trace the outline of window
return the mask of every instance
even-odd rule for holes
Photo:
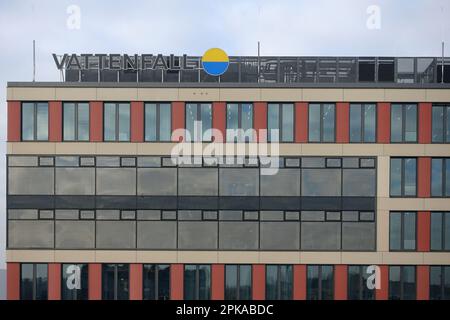
[[[47,264],[21,264],[21,271],[20,292],[21,300],[47,300],[48,296],[48,277]]]
[[[212,117],[212,107],[210,103],[203,103],[199,104],[195,103],[186,103],[186,130],[190,133],[186,135],[186,141],[211,141],[212,135],[211,137]],[[197,121],[197,126],[194,125]]]
[[[249,103],[228,103],[227,106],[227,131],[226,133],[228,142],[249,142],[253,141],[253,130],[249,130],[253,128],[253,104]]]
[[[293,142],[294,138],[294,105],[288,103],[278,104],[274,104],[270,103],[268,106],[268,124],[267,141],[272,141]]]
[[[353,266],[348,266],[348,300],[373,300],[375,297],[375,289],[368,289],[367,283],[368,277],[372,274],[367,272],[367,266],[363,266],[355,265]]]
[[[103,264],[102,277],[102,291],[103,300],[129,300],[129,268],[128,264]]]
[[[209,300],[211,293],[211,269],[210,265],[185,265],[184,274],[184,300]]]
[[[439,143],[450,143],[450,105],[434,105],[432,108],[432,142]]]
[[[431,195],[434,197],[450,197],[450,158],[432,158],[431,179]]]
[[[89,103],[63,103],[63,141],[89,141]]]
[[[61,284],[62,290],[62,300],[88,300],[88,264],[62,264],[62,280]]]
[[[450,300],[450,266],[430,266],[430,300]]]
[[[416,250],[416,212],[391,212],[390,217],[390,251],[411,251]]]
[[[367,143],[376,141],[375,135],[376,129],[376,108],[375,104],[350,104],[350,142],[362,142]]]
[[[406,142],[417,142],[417,104],[391,104],[391,142],[395,143]]]
[[[143,269],[143,300],[170,300],[170,266],[161,264],[144,264]]]
[[[417,168],[416,164],[417,160],[416,158],[391,158],[390,165],[390,197],[416,197],[416,188]]]
[[[416,300],[416,283],[415,266],[389,266],[389,300]]]
[[[22,103],[22,140],[25,141],[34,141],[32,140],[44,141],[48,140],[48,103],[44,102],[32,103]]]
[[[171,141],[171,103],[145,103],[145,141]]]
[[[309,130],[309,142],[335,142],[335,104],[309,104],[309,122],[308,126]]]
[[[334,297],[334,271],[333,266],[329,265],[308,265],[307,268],[307,300],[332,300]]]
[[[293,276],[292,265],[266,265],[266,300],[288,300],[292,299]]]
[[[130,141],[130,103],[105,103],[104,108],[104,141]]]
[[[225,300],[252,300],[252,269],[251,265],[225,265]]]
[[[431,251],[450,251],[450,212],[431,212]]]

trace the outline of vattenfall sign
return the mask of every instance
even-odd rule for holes
[[[214,76],[218,76],[222,74],[227,70],[229,63],[228,55],[221,49],[217,48],[213,48],[206,51],[199,62],[199,57],[190,57],[185,54],[181,56],[176,56],[172,54],[167,56],[160,54],[155,55],[151,54],[136,54],[132,55],[124,54],[63,54],[62,56],[52,53],[57,69],[61,70],[101,70],[105,69],[114,70],[150,70],[160,69],[176,71],[181,70],[191,70],[202,69],[207,73]]]

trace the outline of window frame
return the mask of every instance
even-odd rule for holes
[[[266,141],[269,143],[295,143],[296,120],[296,112],[295,103],[291,102],[268,102],[267,105],[266,115],[267,113],[266,126],[267,130],[266,137]],[[293,116],[292,139],[291,141],[283,139],[283,132],[285,131],[283,125],[283,120],[284,118],[282,110],[283,110],[283,105],[291,105],[293,110]],[[271,138],[269,126],[269,105],[276,105],[278,109],[278,124],[279,136],[277,141],[272,141]]]
[[[350,297],[350,267],[354,267],[358,268],[359,283],[358,290],[358,299],[355,300],[367,300],[369,299],[365,299],[363,294],[365,285],[364,284],[365,281],[364,276],[365,270],[367,271],[368,265],[348,265],[347,272],[347,297]],[[371,289],[373,290],[367,288],[368,289],[366,290],[373,291],[373,295],[371,300],[375,300],[375,289]]]
[[[143,122],[144,128],[143,137],[143,141],[147,143],[170,142],[172,141],[171,137],[173,132],[172,124],[173,110],[172,102],[162,102],[144,102],[143,109],[144,114],[143,115]],[[168,140],[162,140],[160,136],[160,125],[161,121],[160,114],[161,116],[160,110],[162,104],[168,104],[170,111],[170,136]],[[155,130],[156,134],[156,140],[150,140],[146,139],[146,130],[148,125],[146,119],[146,115],[147,105],[151,105],[151,104],[155,105],[156,109],[155,119],[156,121],[156,126]],[[130,125],[130,141],[131,139],[131,123]],[[131,119],[131,104],[130,106],[130,121]]]
[[[308,143],[336,143],[337,123],[336,107],[336,103],[334,102],[320,102],[316,103],[308,103],[307,121],[308,125]],[[334,109],[334,119],[333,124],[334,128],[333,133],[333,137],[332,141],[324,141],[323,138],[323,132],[324,134],[323,125],[324,121],[323,120],[323,113],[324,105],[328,105],[327,104],[333,105]],[[310,106],[313,105],[319,105],[320,107],[319,124],[319,141],[315,141],[311,140],[310,133]]]
[[[449,120],[448,117],[450,117],[450,115],[448,111],[450,108],[450,104],[440,103],[436,104],[433,104],[431,110],[431,143],[434,144],[449,144],[450,140],[447,140],[446,128],[446,124]],[[438,141],[433,141],[433,128],[434,124],[433,119],[433,109],[435,108],[442,108],[443,110],[443,114],[442,123],[443,127],[442,136],[442,142]]]
[[[242,105],[247,104],[251,105],[252,115],[251,119],[252,123],[252,127],[248,129],[250,129],[254,130],[255,128],[255,107],[254,102],[227,102],[225,105],[225,135],[224,139],[226,143],[255,143],[257,139],[253,134],[251,141],[242,140],[242,137],[239,137],[236,142],[236,140],[230,141],[228,139],[228,130],[231,129],[228,125],[228,105],[232,104],[236,104],[238,107],[238,130],[243,130],[242,125]]]
[[[47,142],[49,141],[50,129],[50,113],[49,102],[47,101],[22,101],[21,103],[20,114],[21,117],[20,122],[20,133],[21,141],[24,142]],[[45,103],[47,106],[47,139],[38,139],[37,136],[37,121],[37,105],[42,103]],[[24,110],[23,105],[26,104],[33,104],[33,138],[31,139],[24,139],[23,134],[23,128]]]
[[[273,266],[277,267],[276,294],[276,299],[274,300],[293,300],[294,284],[294,265],[292,264],[266,264],[265,267],[265,299],[267,299],[267,268],[271,266],[273,267]],[[281,299],[281,267],[291,267],[291,291],[288,299]]]
[[[448,211],[431,211],[430,214],[430,252],[450,252],[450,248],[446,249],[445,250],[446,234],[445,230],[446,222],[447,215],[450,220],[450,212]],[[440,245],[441,249],[436,249],[432,248],[432,236],[433,232],[432,225],[432,218],[433,214],[439,214],[441,215],[440,219],[441,227],[441,233],[440,238],[441,236],[441,241]],[[449,232],[448,237],[450,237],[450,233]]]
[[[414,281],[415,287],[414,296],[414,300],[417,299],[417,269],[416,265],[389,265],[388,272],[388,297],[389,301],[394,299],[391,299],[391,268],[394,267],[399,267],[400,269],[400,280],[399,278],[400,286],[400,300],[405,300],[404,286],[405,282],[404,271],[404,267],[412,267],[414,271]]]
[[[393,144],[417,144],[418,142],[419,120],[419,105],[416,103],[412,103],[404,102],[402,103],[391,103],[390,106],[390,143]],[[414,105],[416,108],[416,124],[415,137],[414,141],[405,141],[406,127],[406,106],[408,106],[409,105]],[[402,128],[401,132],[402,138],[401,136],[401,141],[392,141],[392,135],[393,137],[392,130],[393,126],[392,125],[392,112],[393,108],[391,108],[395,105],[398,105],[402,107],[402,117],[401,122]]]
[[[191,104],[196,105],[197,111],[196,119],[193,121],[198,121],[202,122],[202,136],[200,140],[195,140],[193,136],[191,134],[191,140],[184,139],[185,142],[193,143],[198,142],[213,142],[214,140],[214,134],[211,134],[211,139],[203,139],[203,122],[201,118],[201,105],[205,104],[209,104],[211,108],[211,124],[210,129],[214,129],[213,123],[214,117],[214,105],[213,103],[209,101],[204,101],[206,102],[186,102],[184,105],[184,127],[186,131],[187,129],[188,118],[186,114],[188,109],[186,105]]]
[[[19,295],[21,300],[48,300],[49,290],[48,291],[49,271],[48,264],[46,263],[20,263],[19,288]],[[37,265],[45,265],[46,269],[47,277],[47,297],[44,299],[37,299]],[[24,299],[23,296],[23,291],[24,289],[22,283],[22,276],[23,270],[22,266],[24,265],[31,265],[33,270],[32,287],[32,298],[30,299]]]
[[[144,279],[145,266],[155,266],[154,283],[155,283],[154,294],[155,299],[153,299],[154,300],[160,300],[159,297],[159,276],[160,266],[168,266],[169,272],[169,299],[167,300],[170,300],[171,294],[171,276],[170,278],[171,270],[171,264],[151,263],[143,263],[142,266],[143,277],[142,282],[142,299],[145,300],[152,300],[152,299],[146,299],[145,296],[145,277]]]
[[[418,158],[416,157],[390,157],[389,167],[389,197],[392,198],[416,198],[418,194]],[[413,195],[405,195],[405,161],[408,159],[415,159],[415,194]],[[401,188],[400,195],[393,195],[392,192],[391,184],[392,174],[392,160],[394,159],[400,159],[401,161],[401,171],[400,184]]]
[[[308,268],[313,267],[318,267],[318,278],[317,276],[318,284],[318,297],[317,301],[328,300],[334,300],[335,296],[335,266],[331,264],[325,264],[321,265],[307,265],[306,276],[306,300],[314,300],[309,297],[308,284]],[[322,281],[322,269],[325,265],[332,268],[332,278],[331,289],[333,297],[330,299],[324,299],[322,298],[323,294]]]
[[[389,251],[392,252],[415,252],[417,251],[418,243],[418,233],[417,235],[418,227],[418,216],[417,211],[391,211],[389,214]],[[404,223],[406,213],[414,213],[415,220],[414,227],[415,227],[414,234],[415,234],[414,249],[405,249],[405,238],[404,240],[405,232],[405,221]],[[392,214],[400,214],[400,248],[398,249],[393,249],[391,245],[391,220]]]
[[[113,301],[121,300],[123,299],[118,299],[118,291],[119,285],[118,276],[119,270],[118,272],[119,265],[122,265],[127,266],[128,272],[128,298],[124,300],[129,300],[130,298],[130,265],[127,263],[105,263],[103,264],[102,265],[102,300],[111,300],[105,298],[105,290],[103,282],[104,268],[108,265],[112,265],[114,268],[114,296]]]
[[[87,295],[86,299],[80,299],[78,296],[78,290],[72,290],[71,295],[72,295],[71,299],[64,299],[63,295],[64,281],[64,266],[67,265],[77,265],[77,266],[81,265],[85,265],[86,271],[87,269],[87,282],[89,285],[89,264],[87,263],[70,263],[64,262],[66,263],[61,263],[61,300],[89,300],[89,287],[88,285],[87,291]],[[80,285],[82,276],[80,272]]]
[[[377,125],[378,121],[377,116],[377,103],[373,103],[363,102],[359,103],[357,102],[353,102],[349,104],[348,122],[349,128],[349,143],[366,143],[370,144],[377,143],[377,136],[378,130]],[[374,141],[366,141],[365,134],[365,111],[366,107],[372,105],[375,107],[375,120],[374,129],[375,127],[374,136]],[[360,107],[361,112],[360,119],[361,131],[360,140],[358,141],[352,141],[351,136],[351,114],[352,106],[356,106],[357,105],[361,106]]]
[[[432,265],[430,266],[429,279],[429,300],[449,300],[450,298],[450,293],[447,297],[445,294],[445,283],[446,279],[445,274],[445,269],[449,268],[449,275],[450,273],[450,266],[448,265]],[[432,269],[436,269],[439,268],[440,270],[441,277],[440,290],[441,298],[439,299],[431,299],[432,294],[431,296],[432,288],[431,281]]]
[[[432,157],[431,159],[430,172],[430,197],[433,198],[449,198],[450,194],[446,195],[447,182],[446,180],[447,174],[450,176],[450,173],[447,173],[447,166],[446,163],[448,162],[450,163],[450,157]],[[440,173],[441,177],[441,195],[433,195],[433,160],[440,160],[442,165],[442,169]]]
[[[224,300],[231,300],[229,301],[238,300],[245,300],[240,297],[241,285],[240,280],[241,266],[245,266],[250,267],[250,282],[251,286],[250,291],[250,298],[247,300],[252,300],[253,298],[253,269],[251,264],[225,264],[224,277]],[[227,276],[226,268],[232,266],[236,266],[237,270],[236,285],[236,299],[231,299],[226,297],[226,292],[227,292],[226,288],[227,280]]]
[[[102,135],[103,141],[101,142],[131,142],[132,121],[131,110],[131,102],[127,101],[118,102],[116,101],[106,101],[104,102],[103,103],[103,110],[102,108],[103,115],[102,120],[103,130]],[[106,128],[105,123],[105,114],[106,114],[105,110],[106,104],[114,104],[115,106],[115,139],[113,140],[106,140],[105,133]],[[120,125],[119,127],[120,122],[119,107],[122,104],[128,104],[129,114],[129,139],[125,140],[121,140],[119,139],[120,129]]]
[[[195,266],[196,270],[195,271],[195,276],[194,299],[190,299],[188,300],[196,301],[206,301],[211,300],[212,296],[212,268],[211,264],[184,264],[183,267],[183,281],[185,281],[185,278],[186,266]],[[200,279],[199,272],[200,266],[208,266],[210,275],[210,281],[209,286],[208,297],[206,300],[204,299],[200,299]],[[186,287],[184,284],[183,289],[183,297],[184,301],[189,299],[186,299]]]
[[[90,102],[88,101],[63,101],[62,106],[62,123],[61,121],[62,129],[62,141],[65,142],[87,142],[91,141],[90,118]],[[65,105],[70,103],[74,104],[75,108],[74,123],[74,134],[75,138],[70,140],[69,139],[65,139],[64,134],[64,123],[65,109]],[[79,121],[78,123],[79,115],[79,104],[87,104],[88,106],[88,138],[84,140],[80,140],[79,137]]]

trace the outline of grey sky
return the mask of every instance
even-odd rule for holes
[[[1,45],[0,74],[0,107],[2,111],[0,118],[0,267],[4,268],[5,211],[5,180],[6,96],[6,81],[30,81],[32,77],[32,39],[37,40],[37,81],[59,81],[59,76],[50,53],[165,53],[202,55],[205,50],[211,47],[220,47],[230,55],[256,55],[256,41],[261,40],[262,55],[352,55],[381,56],[440,56],[442,38],[450,47],[450,0],[316,0],[310,1],[292,0],[206,0],[122,1],[100,0],[94,1],[0,0],[0,41]],[[81,29],[71,29],[67,28],[67,8],[71,5],[78,5],[81,11]],[[380,7],[381,29],[369,29],[366,25],[369,15],[366,11],[371,4]]]

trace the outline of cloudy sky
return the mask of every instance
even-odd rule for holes
[[[36,55],[37,59],[36,81],[60,81],[50,53],[165,53],[201,55],[209,47],[220,47],[230,55],[256,55],[257,41],[261,41],[261,55],[335,55],[398,56],[440,56],[442,38],[450,46],[450,0],[324,0],[200,0],[122,1],[100,0],[71,1],[27,0],[0,0],[0,87],[0,148],[0,268],[4,268],[5,213],[5,186],[6,86],[7,81],[32,81],[32,39],[37,41]],[[73,5],[80,10],[79,21],[73,14]],[[450,56],[448,48],[445,55]],[[0,279],[0,285],[5,282]]]

